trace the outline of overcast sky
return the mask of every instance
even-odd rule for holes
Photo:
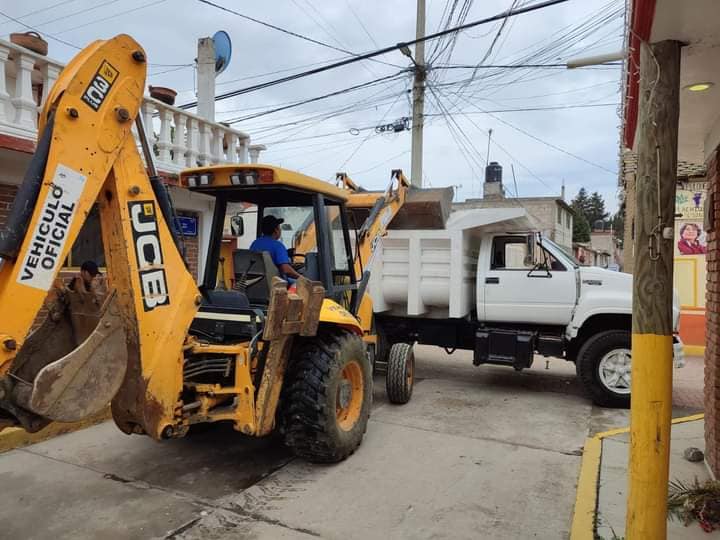
[[[520,196],[558,195],[564,179],[569,200],[581,186],[602,192],[611,210],[616,208],[621,68],[603,67],[568,70],[555,68],[471,69],[457,66],[564,63],[568,59],[618,51],[622,48],[623,0],[571,0],[567,3],[472,29],[439,43],[427,42],[426,55],[434,59],[426,100],[424,176],[426,186],[458,186],[458,199],[479,196],[488,143],[487,130],[492,129],[490,159],[502,163],[506,188],[513,194],[512,164]],[[217,120],[233,119],[384,78],[360,90],[233,125],[269,147],[262,160],[330,180],[339,169],[348,172],[357,182],[369,188],[384,188],[394,167],[410,172],[410,132],[379,133],[373,128],[411,115],[411,60],[396,52],[377,58],[386,63],[367,61],[218,102]],[[127,32],[143,45],[150,61],[148,84],[171,87],[179,91],[178,104],[194,101],[194,63],[197,39],[225,29],[233,41],[233,56],[229,68],[217,77],[217,94],[298,72],[349,55],[260,25],[194,0],[44,0],[29,2],[0,0],[0,11],[47,35],[51,58],[66,62],[78,51],[48,35],[81,47],[93,40]],[[414,38],[416,5],[412,0],[272,0],[264,2],[213,0],[218,4],[347,51],[361,53]],[[468,22],[494,15],[511,7],[513,0],[458,1],[454,23],[464,3]],[[427,34],[438,30],[451,0],[427,0]],[[9,33],[28,29],[0,15],[0,32],[6,40]],[[517,6],[530,5],[537,0],[515,0]]]

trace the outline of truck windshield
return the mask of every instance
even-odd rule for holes
[[[580,264],[578,260],[564,248],[557,244],[553,241],[547,238],[543,237],[542,242],[544,246],[549,246],[551,250],[553,255],[575,268],[579,268]]]

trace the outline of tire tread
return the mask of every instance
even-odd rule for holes
[[[366,430],[370,406],[365,406],[366,411],[357,422],[364,424],[361,428],[362,432],[356,444],[340,444],[329,426],[336,413],[328,408],[329,397],[327,393],[335,365],[340,363],[340,353],[344,348],[362,345],[359,337],[344,331],[320,331],[316,337],[305,339],[296,344],[288,370],[283,396],[282,422],[285,434],[285,442],[296,455],[312,462],[325,463],[333,463],[343,460],[353,453],[359,445]],[[365,385],[370,385],[369,395],[372,396],[372,377],[367,376],[365,381]],[[363,350],[361,361],[367,361]],[[366,374],[371,369],[366,366]]]

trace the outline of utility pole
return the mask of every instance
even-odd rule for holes
[[[208,37],[198,39],[197,71],[198,69],[197,108],[198,116],[213,122],[215,121],[215,48],[213,38]]]
[[[417,187],[422,187],[423,181],[422,171],[423,149],[424,105],[424,98],[426,74],[425,61],[425,42],[421,41],[415,44],[414,64],[413,103],[412,134],[411,159],[411,174],[410,178],[411,184]],[[425,0],[417,0],[416,29],[416,39],[421,39],[425,37]]]
[[[667,532],[667,506],[671,420],[673,347],[672,340],[673,258],[673,240],[677,162],[681,44],[676,41],[663,41],[658,43],[641,45],[638,150],[636,190],[632,332],[632,385],[629,478],[625,536],[629,540],[665,540]]]

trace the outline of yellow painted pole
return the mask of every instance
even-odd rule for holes
[[[647,381],[643,384],[633,384],[631,411],[629,481],[630,485],[627,508],[626,539],[660,540],[666,538],[667,501],[672,399],[672,336],[634,333],[632,337],[632,381]]]
[[[673,244],[679,103],[680,42],[664,41],[653,45],[641,44],[639,120],[637,137],[638,167],[636,182],[636,199],[634,253],[632,361],[632,384],[629,479],[625,537],[629,540],[665,540],[667,533],[667,504],[672,398],[672,355]]]

